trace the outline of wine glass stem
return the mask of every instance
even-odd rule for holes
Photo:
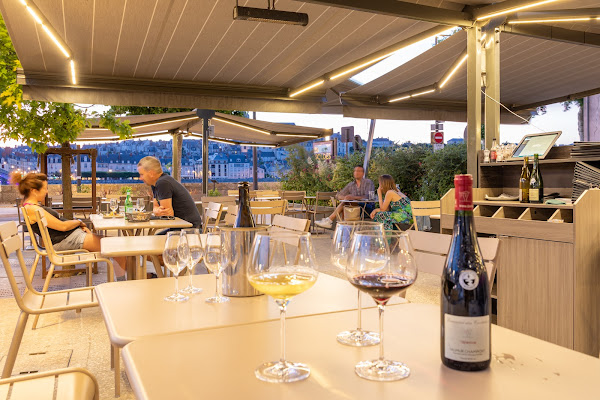
[[[286,350],[285,343],[285,321],[286,309],[286,305],[287,304],[284,303],[280,304],[280,338],[281,348],[280,353],[281,351],[280,361],[281,363],[285,363],[285,356],[286,358],[285,351]]]
[[[178,274],[174,274],[175,276],[175,294],[176,296],[179,292],[178,287]]]
[[[193,273],[194,265],[190,264],[190,267],[188,267],[189,273],[189,286],[192,287],[193,287],[193,281],[192,277]]]
[[[362,314],[361,295],[361,291],[359,290],[357,290],[358,294],[358,304],[357,308],[358,312],[357,326],[357,330],[360,331],[362,330]]]
[[[384,305],[378,305],[379,315],[379,323],[380,337],[379,356],[379,360],[382,361],[384,360],[384,317],[383,319],[384,313]]]
[[[220,274],[215,274],[216,280],[216,285],[215,289],[216,297],[219,298],[221,297],[221,291],[219,290],[219,286]]]

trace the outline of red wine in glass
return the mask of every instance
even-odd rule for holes
[[[380,305],[386,305],[389,299],[393,296],[412,285],[414,281],[414,277],[409,277],[401,274],[391,273],[367,273],[354,276],[350,279],[350,283],[360,290],[368,294]]]

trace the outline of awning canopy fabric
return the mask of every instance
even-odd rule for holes
[[[256,120],[217,112],[211,120],[214,131],[209,135],[209,140],[222,141],[233,144],[279,147],[287,146],[305,141],[324,137],[332,134],[332,130],[306,127]],[[192,136],[201,137],[203,132],[202,119],[198,117],[195,111],[186,112],[127,116],[117,118],[121,120],[128,120],[135,132],[132,138],[140,138],[175,133],[188,134]],[[80,133],[77,141],[114,141],[121,140],[119,136],[107,129],[100,128],[96,125]]]
[[[307,27],[232,20],[232,4],[216,0],[177,0],[165,1],[129,0],[91,1],[23,0],[38,8],[41,17],[53,30],[74,63],[76,83],[72,81],[69,60],[28,12],[22,1],[0,0],[0,9],[23,68],[17,74],[26,98],[38,100],[98,104],[227,109],[254,111],[319,113],[340,113],[347,116],[370,118],[466,120],[466,68],[462,68],[442,92],[401,103],[379,104],[377,96],[410,90],[426,82],[435,83],[464,48],[464,34],[456,35],[379,79],[358,88],[346,79],[366,68],[359,61],[387,48],[437,27],[472,26],[478,13],[511,5],[527,4],[526,0],[462,0],[456,1],[384,0],[368,2],[360,0],[278,0],[277,9],[302,12],[310,15]],[[600,27],[596,21],[555,22],[515,25],[494,19],[503,32],[501,42],[501,101],[515,111],[526,113],[527,109],[565,99],[600,93],[600,69],[596,69],[600,48]],[[561,0],[535,8],[535,12],[518,12],[510,17],[526,18],[530,16],[586,13],[600,16],[599,2],[590,0]],[[331,72],[352,66],[357,69],[342,78],[331,79]],[[327,81],[290,98],[294,91],[320,79]],[[264,8],[264,1],[248,0],[243,5]]]

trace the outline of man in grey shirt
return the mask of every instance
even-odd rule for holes
[[[140,160],[137,167],[141,180],[152,187],[154,207],[153,211],[156,216],[175,216],[191,223],[194,228],[201,228],[201,216],[189,192],[184,186],[169,175],[164,173],[160,161],[154,157],[148,156]],[[167,233],[164,230],[161,234]]]
[[[374,192],[375,188],[373,182],[369,179],[364,177],[364,168],[361,166],[356,166],[353,172],[354,180],[346,185],[337,195],[338,200],[363,200],[368,198],[370,192]],[[343,216],[344,203],[340,203],[334,212],[330,216],[326,217],[319,221],[315,222],[317,226],[328,229],[332,228],[334,222],[338,213]],[[374,204],[357,202],[357,203],[369,213],[374,209]]]

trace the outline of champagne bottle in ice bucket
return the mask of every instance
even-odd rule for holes
[[[252,287],[247,278],[247,272],[250,260],[250,254],[255,233],[261,231],[266,231],[267,227],[255,227],[254,219],[251,212],[249,186],[248,182],[239,182],[239,204],[236,218],[233,228],[222,228],[223,233],[228,238],[232,254],[231,260],[223,272],[223,294],[227,296],[238,296],[240,297],[261,295],[262,294]]]

